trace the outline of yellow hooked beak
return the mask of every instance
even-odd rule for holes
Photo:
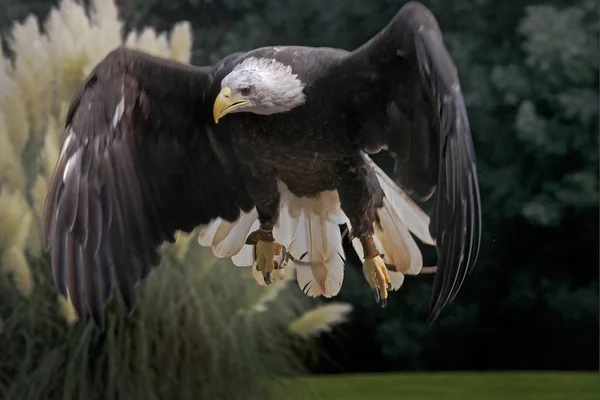
[[[224,87],[220,92],[216,98],[214,103],[213,110],[213,115],[215,123],[218,123],[219,120],[236,109],[248,103],[250,101],[246,99],[237,99],[233,98],[231,89],[228,87]]]

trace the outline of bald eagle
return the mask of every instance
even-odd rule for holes
[[[212,66],[192,66],[121,47],[109,53],[91,72],[76,91],[66,117],[65,136],[47,194],[43,223],[43,244],[51,253],[52,275],[60,294],[68,295],[80,319],[89,313],[97,325],[104,327],[103,301],[117,292],[128,313],[136,306],[136,286],[160,261],[158,245],[173,240],[175,232],[200,229],[198,240],[220,257],[231,257],[238,266],[252,266],[268,285],[283,271],[285,249],[296,263],[297,284],[310,296],[335,296],[342,286],[345,258],[340,225],[348,226],[353,247],[363,262],[363,274],[384,306],[389,292],[400,288],[405,274],[419,274],[424,262],[413,235],[425,244],[436,246],[438,259],[429,312],[430,323],[453,300],[476,261],[480,245],[481,215],[475,153],[456,68],[444,45],[438,23],[427,7],[415,2],[404,4],[385,28],[356,50],[278,45],[230,54]],[[394,158],[394,180],[387,176],[369,156],[384,150]],[[431,220],[409,196],[421,201],[435,194]]]

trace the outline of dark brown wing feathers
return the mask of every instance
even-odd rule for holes
[[[365,149],[377,151],[385,145],[394,157],[396,181],[408,193],[427,200],[435,190],[434,213],[429,227],[438,249],[438,267],[433,286],[429,322],[433,322],[445,306],[454,299],[466,276],[475,263],[479,250],[481,230],[481,210],[474,151],[467,114],[455,65],[444,46],[440,30],[434,17],[428,9],[419,3],[412,2],[404,5],[387,27],[333,68],[327,78],[338,81],[332,84],[348,89],[339,93],[339,100],[353,99],[347,106],[351,115],[355,115],[363,127]]]
[[[430,229],[438,247],[438,271],[434,280],[429,320],[433,322],[445,306],[452,302],[462,285],[467,274],[472,270],[478,255],[481,237],[481,208],[476,166],[476,160],[466,108],[460,89],[460,84],[455,66],[443,44],[440,31],[431,13],[422,6],[413,6],[407,13],[406,19],[413,24],[410,28],[417,33],[415,43],[420,74],[426,87],[430,89],[432,108],[435,114],[433,132],[439,136],[439,150],[437,194]]]
[[[136,303],[136,285],[161,260],[156,249],[165,240],[173,241],[175,230],[190,231],[195,227],[217,217],[233,221],[239,215],[240,206],[246,210],[252,207],[236,173],[235,166],[225,172],[209,140],[206,126],[210,119],[210,107],[203,107],[202,96],[210,82],[208,72],[157,59],[129,50],[120,49],[110,55],[94,70],[76,93],[66,121],[66,135],[48,192],[43,222],[43,243],[46,248],[52,247],[51,256],[54,280],[60,292],[69,295],[77,314],[82,317],[89,312],[98,325],[103,326],[103,300],[117,290],[127,311],[132,311]]]

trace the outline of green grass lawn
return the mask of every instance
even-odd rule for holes
[[[497,400],[501,399],[520,400],[532,400],[536,399],[551,400],[596,400],[600,399],[599,388],[599,375],[592,373],[562,373],[503,372],[499,373],[440,373],[418,374],[414,373],[392,374],[330,375],[295,379],[287,389],[295,393],[291,398],[322,400],[424,400],[428,399],[459,400]]]

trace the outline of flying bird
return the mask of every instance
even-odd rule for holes
[[[341,242],[349,239],[362,262],[363,273],[377,300],[385,306],[389,290],[398,290],[406,274],[420,274],[424,262],[415,238],[437,249],[437,261],[428,319],[431,323],[455,296],[476,262],[480,246],[481,214],[475,153],[456,67],[446,48],[436,19],[426,7],[413,1],[402,6],[389,23],[369,41],[352,51],[324,47],[274,46],[233,53],[211,66],[192,66],[121,47],[112,51],[91,71],[75,93],[65,120],[65,135],[46,198],[43,222],[43,245],[50,253],[54,281],[60,293],[69,296],[80,319],[89,313],[98,326],[104,327],[103,301],[117,292],[129,313],[136,307],[136,285],[160,263],[159,246],[179,231],[190,232],[199,227],[198,241],[220,257],[230,257],[237,266],[251,266],[266,284],[271,284],[289,259],[298,264],[296,282],[307,295],[333,297],[341,290],[346,256]],[[384,150],[394,159],[393,180],[369,156]],[[412,199],[423,201],[434,195],[431,219]],[[340,224],[348,227],[349,235],[340,231]]]

